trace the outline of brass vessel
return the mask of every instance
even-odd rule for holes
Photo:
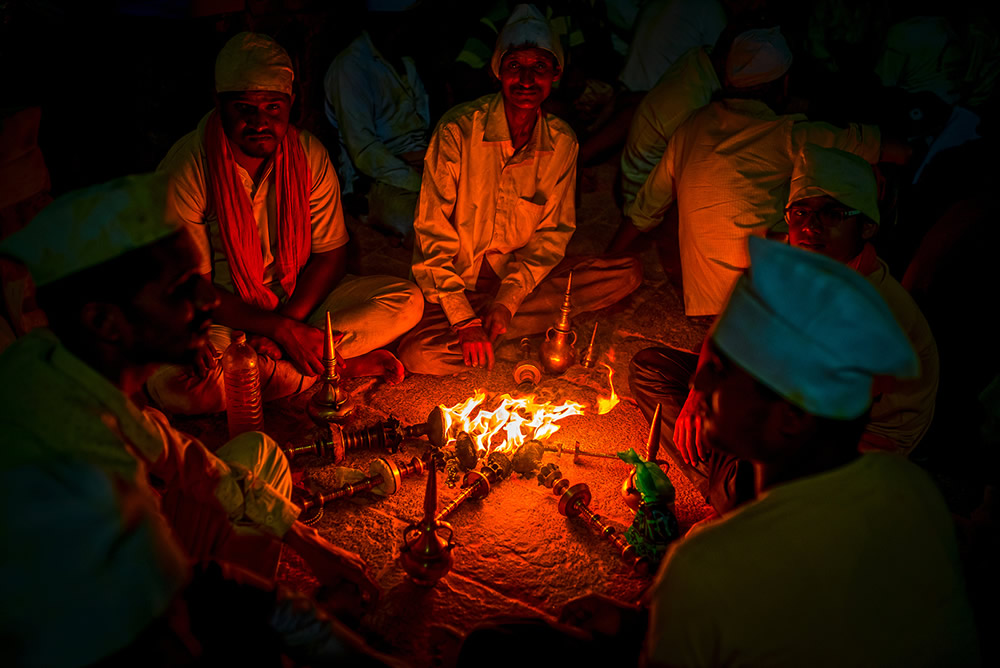
[[[572,330],[570,317],[571,305],[572,272],[569,273],[563,305],[560,307],[561,315],[556,325],[547,330],[545,339],[542,343],[540,349],[540,361],[546,372],[555,375],[562,374],[576,362],[576,354],[575,345],[577,337],[575,331]]]

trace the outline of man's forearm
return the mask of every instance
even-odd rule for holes
[[[214,313],[214,320],[218,324],[251,334],[255,334],[274,339],[276,331],[284,325],[288,318],[276,312],[267,311],[245,302],[234,294],[219,290],[219,304]]]
[[[294,293],[285,304],[277,310],[281,315],[302,322],[322,303],[346,273],[346,246],[323,253],[314,253],[298,276]]]

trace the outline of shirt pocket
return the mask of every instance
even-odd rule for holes
[[[510,219],[504,224],[496,226],[495,246],[506,252],[510,252],[526,245],[541,221],[544,214],[545,205],[536,201],[540,197],[536,196],[534,200],[520,197],[515,202]]]

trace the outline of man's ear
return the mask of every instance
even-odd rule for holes
[[[99,302],[92,302],[84,305],[80,313],[80,324],[82,328],[98,341],[109,343],[120,341],[124,333],[124,327],[129,326],[124,314],[118,306],[111,304]]]
[[[553,82],[559,81],[563,72],[562,68],[559,65],[557,61],[554,66],[554,71],[555,73],[553,78]]]
[[[870,220],[866,220],[863,225],[861,232],[862,239],[867,241],[874,237],[878,230],[878,224]]]
[[[785,400],[779,400],[775,408],[782,435],[789,441],[798,442],[804,437],[808,436],[815,427],[815,417],[798,407]]]

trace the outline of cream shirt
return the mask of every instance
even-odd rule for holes
[[[426,154],[422,185],[414,224],[415,238],[412,274],[429,302],[440,304],[452,326],[476,317],[464,291],[474,289],[483,261],[488,261],[502,282],[495,300],[515,313],[524,299],[561,259],[575,228],[575,194],[577,139],[568,125],[552,115],[540,114],[529,142],[515,153],[506,120],[502,95],[498,93],[453,108],[441,120],[432,137]]]
[[[653,169],[662,158],[669,140],[680,124],[698,109],[709,103],[713,94],[722,88],[712,63],[704,48],[698,47],[689,50],[677,60],[649,93],[644,96],[635,112],[621,158],[621,183],[625,206],[629,206]]]
[[[979,666],[976,631],[965,589],[951,515],[932,480],[919,467],[896,455],[873,452],[843,467],[774,487],[734,513],[675,544],[654,581],[646,656],[648,666]]]
[[[202,252],[201,273],[212,275],[213,284],[231,293],[236,293],[222,242],[218,221],[209,199],[207,177],[207,161],[204,138],[207,114],[195,130],[177,141],[157,169],[168,174],[176,196],[172,198],[179,219],[189,227]],[[344,246],[349,240],[341,207],[339,181],[323,144],[307,131],[300,129],[299,135],[311,173],[310,207],[311,221],[311,253],[322,253]],[[268,165],[260,183],[255,186],[251,175],[237,164],[237,170],[250,201],[259,232],[264,264],[264,284],[281,299],[287,297],[276,275],[275,256],[277,252],[275,179],[272,160]]]
[[[749,266],[747,239],[752,235],[764,236],[770,227],[783,227],[783,211],[788,199],[793,162],[805,142],[852,152],[874,164],[880,155],[880,134],[876,126],[851,124],[846,130],[824,123],[806,121],[805,115],[777,115],[760,100],[729,99],[710,103],[681,124],[669,142],[663,158],[653,170],[626,214],[640,231],[657,226],[671,203],[678,202],[680,254],[686,314],[693,317],[720,314],[739,275]]]

